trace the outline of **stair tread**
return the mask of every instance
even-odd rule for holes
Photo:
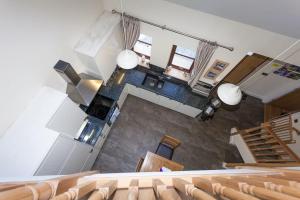
[[[279,149],[283,149],[283,147],[279,146],[277,147],[270,147],[260,148],[256,148],[250,149],[253,151],[261,151],[266,150]]]
[[[289,159],[290,160],[280,159],[269,160],[267,159],[257,159],[257,162],[260,163],[275,163],[290,162],[297,162],[295,160]]]
[[[245,140],[247,143],[250,142],[262,140],[266,140],[271,138],[275,138],[272,136],[263,136],[265,137],[261,137],[252,139]]]
[[[254,155],[258,157],[263,156],[272,156],[285,155],[289,155],[285,152],[272,152],[270,153],[254,153]]]
[[[248,138],[261,135],[266,135],[266,132],[264,132],[260,133],[262,132],[250,135],[243,135],[244,140],[246,138]]]
[[[275,143],[279,144],[278,141],[269,141],[267,142],[263,142],[251,144],[248,144],[248,147],[260,146],[264,145],[273,144],[277,144]]]

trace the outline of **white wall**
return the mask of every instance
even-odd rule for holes
[[[212,64],[215,59],[220,59],[230,63],[230,65],[218,79],[222,79],[225,75],[233,67],[245,56],[247,52],[252,51],[266,56],[275,57],[281,52],[293,43],[296,39],[274,33],[258,28],[244,24],[222,18],[184,7],[161,0],[154,0],[150,1],[144,0],[127,0],[124,6],[127,13],[162,25],[166,25],[177,30],[218,42],[236,48],[233,52],[220,48],[215,53],[211,61],[208,66]],[[142,23],[141,32],[145,34],[153,37],[153,46],[152,50],[151,63],[162,67],[166,67],[171,49],[173,44],[196,50],[197,45],[197,41],[168,31],[164,31],[158,28]],[[109,10],[116,9],[120,10],[119,0],[103,0],[105,9]],[[210,82],[208,79],[204,81]]]
[[[42,1],[34,0],[29,0],[25,1],[19,0],[0,0],[0,25],[1,29],[0,34],[0,51],[1,57],[0,61],[1,71],[0,88],[1,94],[0,107],[1,111],[0,128],[0,135],[4,133],[17,117],[21,113],[32,98],[43,85],[49,85],[64,92],[66,84],[56,73],[52,68],[58,59],[62,59],[72,64],[78,72],[83,71],[84,69],[72,49],[79,39],[101,13],[102,11],[102,5],[100,0],[46,0]]]

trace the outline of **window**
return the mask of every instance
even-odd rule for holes
[[[150,59],[151,54],[152,42],[152,37],[146,36],[148,35],[140,34],[139,38],[135,45],[133,49],[139,56],[144,56],[148,59]]]
[[[184,48],[173,45],[169,61],[169,66],[170,66],[185,72],[191,72],[191,70],[192,70],[195,57],[195,52],[189,49]]]

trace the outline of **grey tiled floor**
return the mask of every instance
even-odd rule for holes
[[[250,97],[243,101],[239,110],[230,112],[222,109],[217,112],[212,120],[204,122],[198,120],[168,109],[152,103],[133,96],[128,96],[122,108],[120,115],[114,124],[104,145],[98,156],[93,168],[94,170],[98,170],[102,173],[119,172],[133,172],[140,157],[144,157],[147,151],[154,152],[161,138],[164,134],[168,134],[181,140],[182,144],[175,151],[172,159],[184,165],[186,170],[209,169],[218,169],[222,168],[222,162],[226,161],[231,162],[237,162],[241,159],[235,147],[229,144],[229,133],[231,127],[236,126],[242,129],[252,127],[262,122],[263,118],[263,106],[258,99]]]

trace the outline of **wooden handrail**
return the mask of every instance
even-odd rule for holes
[[[267,167],[271,168],[288,167],[300,167],[300,162],[293,162],[289,163],[225,163],[225,167],[228,168],[234,168],[240,166],[257,167]]]
[[[280,192],[273,191],[257,186],[254,184],[248,183],[248,181],[240,181],[238,176],[234,176],[229,178],[219,177],[213,177],[212,179],[217,182],[227,187],[230,187],[234,189],[250,195],[253,196],[263,199],[278,200],[299,200],[298,198],[287,195]]]
[[[175,199],[180,200],[182,195],[188,197],[195,199],[212,200],[221,198],[235,200],[256,200],[261,199],[282,200],[300,200],[300,171],[283,169],[269,168],[263,168],[247,167],[248,171],[244,171],[241,173],[234,173],[224,170],[222,174],[213,171],[206,174],[196,172],[192,175],[188,175],[189,173],[174,172],[169,175],[156,173],[156,175],[136,173],[128,174],[122,178],[125,178],[127,183],[125,187],[122,181],[120,174],[110,174],[109,180],[102,175],[92,176],[86,176],[78,181],[75,186],[67,186],[67,191],[53,196],[53,184],[56,179],[42,181],[28,184],[20,182],[20,187],[0,192],[0,200],[74,200],[87,199],[91,200],[122,199],[128,199],[132,200],[141,199],[140,191],[148,190],[143,196],[144,200],[157,199],[152,195],[148,195],[154,190],[158,198],[162,200],[170,200]],[[139,184],[149,181],[150,185],[146,187]],[[113,196],[118,194],[129,194],[126,196]],[[169,177],[170,181],[165,178]],[[245,169],[245,166],[240,167]]]
[[[52,187],[49,183],[45,182],[43,183],[39,183],[32,185],[26,185],[15,189],[7,190],[3,192],[0,192],[0,200],[10,200],[29,199],[49,199],[53,196]]]

